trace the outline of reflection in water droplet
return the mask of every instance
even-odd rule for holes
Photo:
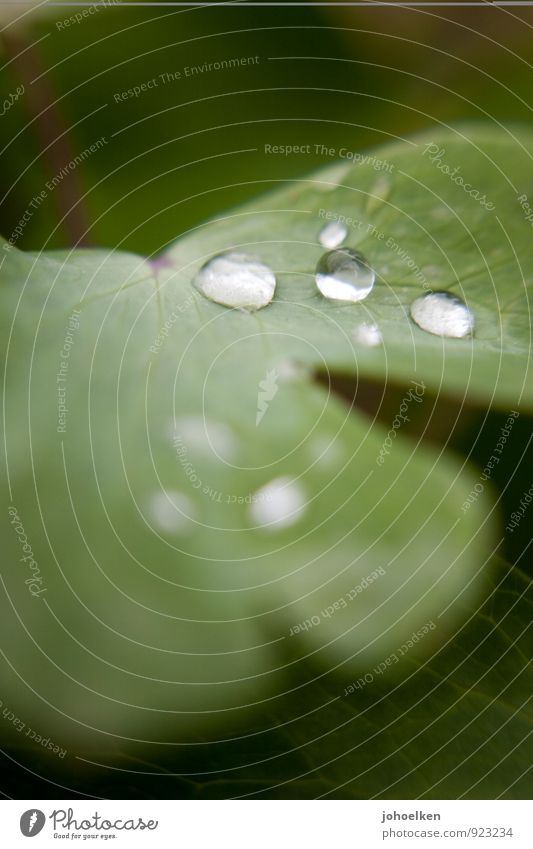
[[[469,336],[473,332],[474,326],[474,317],[472,312],[460,298],[453,294],[445,292],[430,292],[416,299],[411,305],[410,310],[412,319],[422,329],[430,333],[447,337],[461,338]]]
[[[354,329],[354,338],[356,342],[369,347],[375,347],[382,344],[383,340],[381,332],[377,324],[373,323],[363,323]]]
[[[182,532],[190,529],[191,522],[194,517],[194,507],[189,498],[179,491],[171,490],[164,490],[153,493],[148,502],[147,509],[153,522],[159,530],[167,532]]]
[[[346,248],[328,252],[322,256],[318,263],[315,277],[317,286],[324,297],[336,300],[355,302],[365,299],[371,293],[375,280],[375,273],[361,254]]]
[[[199,271],[193,281],[194,286],[208,299],[229,307],[254,310],[264,307],[272,301],[276,285],[276,279],[273,271],[256,257],[236,252],[227,252],[211,258]]]
[[[253,524],[261,526],[267,530],[277,530],[294,524],[300,519],[304,511],[306,500],[302,489],[297,482],[288,477],[281,477],[273,480],[262,487],[253,495],[250,510],[250,517]]]
[[[196,455],[207,456],[215,454],[228,462],[236,456],[237,450],[237,441],[231,428],[224,423],[204,418],[200,416],[185,416],[178,418],[175,422],[171,422],[170,435],[175,444],[182,443],[186,449],[194,451]]]
[[[348,230],[345,224],[339,221],[329,221],[321,230],[319,234],[319,241],[321,245],[327,248],[332,249],[339,247],[345,240],[348,234]]]

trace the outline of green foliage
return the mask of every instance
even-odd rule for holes
[[[408,402],[414,415],[436,392],[514,411],[531,408],[528,298],[533,241],[517,196],[533,191],[521,175],[533,149],[533,135],[464,128],[382,148],[361,164],[331,167],[200,226],[177,242],[155,266],[132,254],[94,250],[28,255],[5,246],[0,297],[6,380],[6,452],[11,501],[5,500],[3,546],[10,567],[4,576],[8,605],[0,624],[10,669],[5,704],[79,753],[141,752],[144,742],[187,744],[232,734],[270,714],[272,724],[289,722],[275,739],[281,752],[288,741],[296,756],[261,780],[301,796],[319,793],[399,795],[450,795],[457,751],[445,742],[474,727],[459,774],[467,792],[489,795],[488,760],[469,757],[494,733],[491,757],[523,738],[522,695],[520,647],[501,623],[510,608],[496,595],[502,614],[475,612],[486,599],[491,555],[499,540],[496,508],[487,486],[466,511],[461,510],[480,474],[450,452],[396,433],[382,465],[377,461],[392,424],[369,419],[356,400],[351,407],[316,380],[316,372],[396,383],[399,402],[416,385],[421,394]],[[274,303],[254,314],[208,303],[191,285],[196,270],[215,253],[233,248],[252,253],[274,268],[278,282]],[[317,236],[329,213],[351,219],[347,245],[363,252],[378,276],[369,299],[357,305],[328,302],[316,292],[313,273],[322,251]],[[424,333],[409,320],[409,303],[427,289],[458,293],[475,313],[476,327],[473,339],[444,339]],[[257,528],[256,492],[278,477],[295,482],[307,502],[301,516],[286,528]],[[8,503],[14,504],[42,576],[40,597],[32,597]],[[349,683],[372,672],[428,622],[433,627],[396,662],[351,696],[342,696]],[[521,577],[511,575],[514,638],[526,623]],[[252,774],[242,784],[222,783],[197,791],[209,795],[258,792],[260,780]],[[356,340],[360,323],[377,322],[384,345],[369,348]],[[277,391],[257,425],[258,393],[269,373]],[[438,156],[477,193],[475,198],[431,160],[430,143],[444,152]],[[315,718],[307,723],[289,721],[303,689]],[[162,491],[180,499],[177,513],[153,507]],[[494,668],[493,652],[509,638],[509,662]],[[379,576],[346,603],[338,603],[375,571]],[[320,622],[291,636],[292,627],[314,616]],[[66,399],[67,410],[59,423],[58,401]],[[419,741],[432,739],[425,759]],[[520,775],[521,759],[515,759],[512,776]],[[377,733],[391,722],[391,736]],[[478,647],[469,659],[468,639]]]

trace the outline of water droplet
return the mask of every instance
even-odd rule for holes
[[[369,190],[369,195],[366,206],[367,212],[372,213],[388,198],[391,190],[391,181],[385,174],[381,174]]]
[[[328,252],[322,256],[318,263],[316,271],[316,285],[324,297],[336,300],[355,302],[365,299],[371,293],[375,280],[375,273],[361,254],[346,248]]]
[[[355,341],[368,347],[375,347],[382,344],[383,340],[381,332],[377,324],[373,323],[363,323],[354,329],[354,337]]]
[[[148,502],[148,511],[152,520],[159,530],[166,532],[182,532],[189,529],[194,515],[194,507],[189,498],[179,491],[171,490],[164,490],[153,493]]]
[[[414,322],[421,328],[430,333],[447,337],[463,338],[469,336],[474,328],[474,317],[472,312],[460,298],[450,292],[429,292],[418,298],[411,304],[410,311]]]
[[[194,279],[193,284],[206,298],[226,306],[248,310],[257,310],[267,305],[272,301],[276,285],[276,279],[273,271],[256,257],[236,252],[227,252],[211,258],[199,271]]]
[[[254,525],[258,525],[268,530],[277,530],[294,524],[300,519],[304,511],[306,501],[303,491],[297,482],[288,477],[281,477],[273,480],[262,487],[253,495],[250,511],[251,519]]]
[[[228,462],[235,457],[237,450],[237,442],[231,428],[224,423],[204,418],[200,416],[186,416],[178,418],[175,422],[171,422],[170,435],[175,444],[182,443],[186,449],[193,451],[198,455],[207,456],[214,454],[221,457]]]
[[[339,247],[345,240],[348,234],[348,230],[345,224],[339,221],[329,221],[321,230],[319,234],[319,241],[321,245],[329,249],[333,249]]]
[[[278,363],[276,367],[277,374],[281,381],[286,382],[296,382],[308,379],[310,374],[309,368],[305,364],[295,360],[287,359]]]
[[[309,447],[308,453],[312,460],[318,462],[326,467],[332,467],[341,461],[342,455],[342,451],[340,443],[336,436],[330,437],[322,436],[314,439]]]

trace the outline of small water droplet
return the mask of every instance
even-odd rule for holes
[[[383,340],[381,332],[377,324],[373,323],[363,323],[354,329],[354,337],[355,341],[368,347],[375,347],[382,344]]]
[[[194,515],[194,506],[188,497],[179,491],[171,490],[164,490],[153,493],[148,502],[148,511],[152,520],[159,530],[166,532],[182,532],[189,529]]]
[[[410,311],[412,319],[422,329],[433,334],[448,337],[461,338],[469,336],[474,328],[474,317],[472,312],[460,298],[448,291],[427,293],[418,298],[411,304]]]
[[[367,263],[363,255],[347,248],[343,248],[328,252],[322,256],[318,263],[315,276],[317,287],[324,297],[342,301],[357,302],[366,298],[372,290],[375,280],[375,272]]]
[[[334,435],[330,438],[326,436],[318,437],[314,439],[309,447],[308,453],[312,460],[318,462],[326,467],[332,467],[341,461],[342,455],[342,450],[339,442]]]
[[[345,240],[348,234],[348,230],[345,224],[339,221],[330,221],[322,228],[319,234],[319,241],[322,246],[331,249],[339,247]]]
[[[367,212],[372,213],[388,198],[391,190],[391,181],[385,174],[381,174],[369,190],[369,195],[366,206]]]
[[[269,531],[287,527],[297,522],[301,517],[304,511],[306,502],[304,493],[298,482],[288,477],[280,477],[271,481],[259,489],[253,496],[250,511],[251,520],[254,525],[258,525]]]
[[[194,286],[207,298],[225,306],[250,310],[257,310],[267,305],[272,301],[276,285],[276,279],[273,271],[256,257],[236,252],[226,252],[213,257],[200,269],[193,281]]]
[[[288,359],[278,363],[276,367],[277,374],[281,381],[286,382],[296,382],[308,379],[310,372],[308,367],[299,361]]]
[[[169,434],[174,443],[183,443],[187,450],[194,451],[196,455],[205,456],[216,455],[220,456],[228,462],[237,455],[237,442],[231,428],[224,423],[212,420],[199,416],[184,416],[170,423]]]

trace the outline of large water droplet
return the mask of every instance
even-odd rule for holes
[[[259,489],[253,496],[250,511],[251,519],[254,525],[258,525],[270,531],[280,529],[292,525],[298,521],[303,513],[306,501],[304,493],[298,482],[288,477],[280,477],[271,481]]]
[[[254,310],[264,307],[272,301],[276,285],[276,279],[273,271],[256,257],[236,252],[227,252],[211,258],[199,271],[193,281],[194,286],[208,299],[229,307]]]
[[[362,323],[357,327],[356,327],[353,334],[356,342],[368,347],[375,347],[382,344],[383,340],[381,332],[377,324],[373,323]]]
[[[319,241],[322,246],[331,249],[339,247],[345,240],[348,234],[348,230],[345,224],[339,221],[329,221],[321,230],[319,234]]]
[[[442,292],[429,292],[416,299],[411,305],[410,310],[412,319],[422,329],[433,334],[448,337],[461,338],[469,336],[474,330],[474,317],[472,312],[460,298],[449,292]]]
[[[194,515],[194,506],[188,497],[179,491],[171,490],[165,490],[153,493],[148,502],[148,511],[153,522],[159,530],[167,532],[182,532],[189,529]]]
[[[319,290],[326,298],[343,301],[356,302],[364,299],[371,293],[375,280],[375,273],[361,254],[346,248],[328,252],[322,256],[318,263],[316,271],[316,283]]]

